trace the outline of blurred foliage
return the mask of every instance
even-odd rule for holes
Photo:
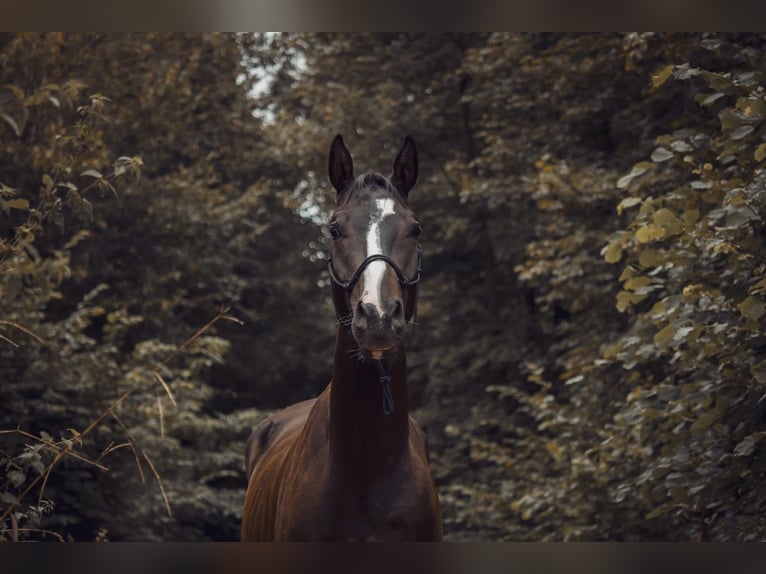
[[[316,231],[270,190],[270,175],[284,168],[267,155],[247,95],[236,37],[224,35],[123,35],[23,34],[4,36],[0,46],[2,137],[0,226],[2,279],[0,429],[19,429],[36,437],[3,434],[1,469],[10,474],[0,482],[5,508],[50,464],[62,442],[80,433],[128,389],[138,389],[98,426],[73,452],[94,461],[114,445],[131,443],[104,458],[108,473],[67,454],[46,479],[41,501],[39,483],[14,512],[18,528],[25,528],[43,501],[50,500],[57,510],[45,519],[45,528],[78,539],[237,539],[243,486],[242,442],[259,413],[248,408],[288,400],[325,380],[322,374],[273,362],[274,345],[289,349],[291,333],[315,330],[331,344],[332,328],[305,311],[317,283],[288,278],[289,273],[319,276],[321,266],[300,256]],[[175,406],[153,372],[167,356],[217,314],[222,304],[246,324],[220,321],[158,372],[174,394]],[[287,324],[261,309],[299,315]],[[172,516],[167,515],[160,484],[169,498]],[[296,386],[284,386],[284,377],[295,374]],[[160,483],[146,460],[153,460]],[[265,235],[275,242],[260,247]]]
[[[344,134],[358,170],[389,171],[406,132],[414,137],[420,154],[420,180],[410,199],[424,226],[424,273],[415,341],[408,358],[413,406],[430,437],[433,470],[442,500],[446,537],[460,540],[763,540],[766,382],[764,204],[766,36],[754,34],[389,34],[205,34],[0,34],[0,430],[0,500],[6,508],[38,477],[47,477],[42,498],[38,483],[0,526],[0,537],[55,538],[129,540],[236,539],[244,485],[242,442],[263,411],[314,395],[328,382],[334,328],[324,268],[325,220],[335,196],[325,179],[327,144],[337,132]],[[107,415],[86,436],[82,433],[105,411]]]

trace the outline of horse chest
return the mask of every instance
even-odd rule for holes
[[[313,483],[311,488],[298,485],[302,495],[291,495],[299,512],[286,509],[278,518],[277,537],[286,540],[367,541],[412,540],[427,537],[428,525],[435,517],[427,489],[420,488],[417,481],[413,482],[412,477],[401,472],[383,475],[370,484],[360,484],[352,477],[334,476],[323,484]]]

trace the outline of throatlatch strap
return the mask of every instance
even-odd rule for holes
[[[390,378],[382,361],[376,361],[379,374],[379,379],[383,388],[383,411],[386,416],[391,415],[394,410],[394,402],[390,388]]]

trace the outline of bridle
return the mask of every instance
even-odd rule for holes
[[[337,299],[335,303],[336,314],[339,318],[348,316],[351,312],[350,296],[353,288],[368,265],[375,261],[382,261],[388,264],[394,271],[397,276],[399,282],[404,289],[404,293],[405,299],[404,304],[405,314],[407,310],[410,289],[415,287],[415,299],[417,296],[417,285],[420,281],[422,268],[421,263],[422,248],[419,244],[417,247],[417,265],[416,274],[413,279],[406,278],[401,270],[394,260],[383,254],[374,254],[366,258],[359,266],[348,281],[342,281],[335,272],[332,263],[332,257],[330,256],[327,261],[329,274],[333,283],[345,291],[345,311],[338,308]],[[416,304],[412,309],[409,317],[405,315],[405,321],[409,324],[414,318]]]
[[[410,339],[414,329],[419,291],[419,284],[422,269],[421,264],[422,248],[418,243],[417,248],[417,265],[416,274],[413,279],[408,279],[394,260],[383,254],[374,254],[366,258],[359,266],[348,281],[343,281],[336,275],[332,263],[332,256],[328,257],[327,263],[333,289],[333,299],[336,315],[339,321],[346,317],[350,316],[352,312],[350,298],[354,286],[368,265],[375,261],[382,261],[390,266],[394,271],[403,289],[403,303],[406,323],[411,324]],[[384,390],[383,401],[383,410],[385,415],[390,415],[394,409],[394,402],[389,388],[390,379],[387,368],[382,360],[376,360],[379,378]]]

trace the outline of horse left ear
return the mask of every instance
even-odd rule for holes
[[[328,171],[330,182],[339,194],[343,191],[354,178],[353,171],[353,162],[350,153],[346,147],[340,134],[333,139],[330,150]]]
[[[417,151],[413,139],[407,134],[403,147],[396,158],[394,165],[393,183],[406,197],[418,179],[418,162]]]

